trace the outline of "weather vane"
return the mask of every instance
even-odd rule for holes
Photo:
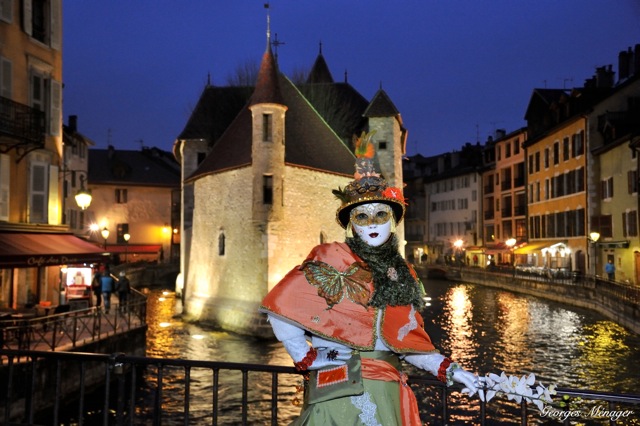
[[[264,3],[264,8],[267,9],[267,40],[274,49],[274,57],[277,63],[278,57],[278,46],[286,44],[283,42],[278,40],[278,34],[276,33],[273,41],[271,41],[270,20],[270,3]]]
[[[271,43],[274,48],[274,56],[277,63],[278,57],[278,47],[285,44],[286,43],[278,40],[278,35],[276,32],[275,35],[274,39]]]

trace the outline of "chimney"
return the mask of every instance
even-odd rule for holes
[[[78,119],[77,115],[70,115],[68,118],[69,123],[68,126],[71,132],[73,133],[77,132],[77,119]]]
[[[612,70],[612,65],[607,66],[596,67],[596,88],[609,88],[613,87],[614,75],[615,74]]]
[[[622,81],[629,77],[629,72],[630,58],[632,55],[631,48],[627,51],[620,51],[618,58],[618,81]]]
[[[636,44],[634,50],[633,56],[630,60],[630,66],[629,70],[630,76],[633,75],[640,73],[640,44]]]
[[[451,153],[451,168],[457,168],[460,164],[460,153],[457,151],[455,151]]]
[[[113,145],[108,145],[107,154],[109,160],[113,159],[115,154],[115,147],[114,149]]]

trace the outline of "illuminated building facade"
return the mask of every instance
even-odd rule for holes
[[[485,147],[485,159],[492,160],[486,162],[487,168],[482,174],[483,206],[483,234],[485,245],[483,252],[483,259],[488,261],[488,256],[492,256],[497,264],[504,263],[513,264],[515,260],[511,251],[527,241],[526,214],[527,210],[526,191],[526,180],[524,160],[524,144],[527,139],[526,129],[520,129],[508,134],[504,132],[497,132],[496,136],[488,141]],[[514,245],[510,248],[504,242],[515,239]]]
[[[91,262],[102,258],[102,250],[72,235],[65,221],[63,179],[65,168],[63,156],[62,89],[62,2],[57,0],[29,1],[9,1],[0,2],[0,307],[18,309],[32,306],[41,301],[59,302],[61,294],[61,271],[67,264]]]
[[[181,273],[177,289],[182,293],[185,318],[213,323],[225,329],[248,334],[270,333],[270,328],[257,310],[260,302],[270,289],[291,269],[302,262],[313,246],[319,243],[344,240],[344,231],[336,222],[335,213],[339,203],[331,191],[344,186],[353,179],[355,158],[351,146],[352,136],[375,129],[373,140],[377,150],[378,167],[391,186],[402,186],[402,157],[405,153],[406,133],[399,113],[385,92],[380,89],[369,102],[346,82],[334,82],[321,51],[305,83],[295,84],[279,71],[269,43],[262,60],[255,87],[206,87],[194,111],[174,146],[174,153],[182,164],[183,182],[182,195],[183,205]],[[403,224],[398,227],[399,240],[404,240]]]
[[[588,169],[589,148],[587,131],[588,121],[586,113],[594,105],[611,94],[613,83],[613,73],[610,68],[601,67],[592,79],[586,81],[584,87],[571,89],[534,89],[525,115],[528,125],[528,138],[525,148],[527,181],[529,246],[524,248],[529,254],[526,268],[542,268],[551,276],[568,277],[574,270],[584,274],[589,270],[588,242],[590,209],[588,193],[594,189],[588,186],[588,177],[594,171]]]
[[[640,283],[640,247],[638,227],[638,145],[640,141],[640,44],[619,53],[618,79],[612,94],[594,106],[588,116],[589,145],[591,153],[589,169],[593,171],[589,184],[594,190],[590,191],[591,219],[590,232],[597,232],[601,235],[594,245],[594,256],[598,267],[594,269],[598,275],[605,276],[604,266],[610,261],[616,266],[615,280],[635,284]]]

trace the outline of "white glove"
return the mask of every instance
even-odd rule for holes
[[[306,340],[305,333],[303,329],[269,314],[268,317],[275,335],[278,340],[282,342],[286,350],[291,357],[294,363],[298,363],[304,359],[310,351],[311,347]],[[321,347],[316,349],[317,353],[316,359],[306,369],[311,370],[323,368],[330,365],[343,365],[351,356],[351,350],[343,348]]]
[[[449,373],[453,372],[452,377],[453,380],[463,385],[462,393],[468,393],[471,397],[477,392],[480,381],[476,375],[463,369],[457,363],[452,363],[447,369],[448,374]],[[437,377],[440,366],[445,357],[438,353],[432,353],[426,354],[407,355],[404,360],[417,367],[429,372]]]

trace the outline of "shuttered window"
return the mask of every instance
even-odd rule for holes
[[[13,7],[12,9],[13,0],[0,0],[0,20],[4,21],[8,23],[12,23],[13,19]]]
[[[0,56],[0,96],[10,99],[12,99],[12,62],[5,58]]]
[[[0,154],[0,220],[9,221],[9,212],[10,190],[10,159],[9,155],[4,154]]]
[[[46,223],[47,219],[47,196],[49,188],[47,183],[48,171],[47,164],[34,162],[31,166],[30,181],[30,202],[29,211],[30,223]]]
[[[61,111],[61,86],[60,82],[51,79],[50,84],[50,93],[49,116],[49,131],[51,135],[55,136],[59,136],[61,133],[62,122]]]

